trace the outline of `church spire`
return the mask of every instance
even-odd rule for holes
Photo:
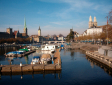
[[[94,22],[97,22],[96,17],[94,17]]]
[[[39,29],[40,31],[40,27],[39,25]]]
[[[92,21],[92,18],[90,14],[89,21]]]
[[[26,21],[24,17],[24,34],[25,32],[27,36],[27,32]]]
[[[26,26],[26,21],[24,17],[24,29],[28,28]]]

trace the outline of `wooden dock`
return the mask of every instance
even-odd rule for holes
[[[42,71],[47,70],[45,71],[52,70],[50,71],[57,70],[61,70],[61,66],[60,65],[48,64],[47,65],[41,64],[29,65],[31,64],[27,65],[21,65],[23,66],[17,65],[5,65],[1,66],[1,72],[21,72],[34,71]]]
[[[35,52],[35,50],[31,50],[31,51],[26,52],[22,54],[5,54],[6,57],[22,57],[30,54],[34,52]]]
[[[61,70],[61,61],[59,49],[57,49],[54,55],[55,60],[54,58],[54,64],[36,64],[32,65],[30,64],[19,66],[21,65],[4,65],[0,66],[1,69],[0,72],[24,72],[37,71],[54,71],[58,70],[56,71]]]

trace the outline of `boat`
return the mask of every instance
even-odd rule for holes
[[[26,47],[25,49],[19,49],[19,51],[24,51],[28,52],[29,51]]]
[[[51,56],[50,54],[43,54],[40,61],[40,64],[51,64],[52,63]]]
[[[64,49],[64,45],[61,44],[61,49]]]
[[[40,58],[39,56],[34,56],[32,60],[31,64],[39,64]]]
[[[7,57],[16,57],[17,56],[17,52],[15,51],[11,51],[13,52],[9,52],[4,55]]]
[[[41,50],[44,51],[51,51],[51,53],[54,53],[55,51],[55,45],[51,45],[45,44],[47,45],[41,45]]]

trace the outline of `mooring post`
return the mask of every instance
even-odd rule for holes
[[[56,70],[56,65],[54,65],[54,70]]]
[[[12,67],[10,65],[10,72],[12,72]]]
[[[22,73],[22,62],[20,62],[21,71]]]
[[[32,71],[34,71],[33,64],[32,65]]]

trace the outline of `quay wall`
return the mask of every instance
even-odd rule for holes
[[[86,43],[88,44],[82,43],[72,43],[71,46],[67,47],[71,49],[76,49],[77,48],[82,50],[85,51],[86,55],[91,58],[99,62],[112,69],[112,57],[106,56],[105,55],[98,52],[99,47],[101,47],[101,45],[94,45],[90,44]]]

